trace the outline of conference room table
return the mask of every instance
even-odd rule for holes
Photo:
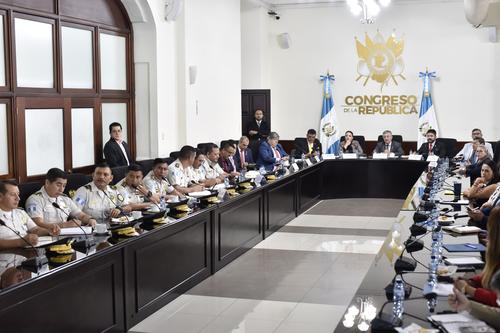
[[[139,236],[118,240],[108,236],[95,236],[96,245],[86,253],[76,252],[70,262],[40,273],[29,272],[18,267],[23,260],[33,255],[34,250],[24,249],[0,251],[0,263],[9,263],[15,267],[15,277],[2,282],[0,293],[0,320],[2,332],[33,332],[37,331],[56,332],[70,330],[74,332],[124,332],[188,290],[216,272],[321,200],[341,198],[381,198],[404,199],[427,166],[428,162],[397,159],[386,160],[358,159],[354,160],[323,160],[293,173],[290,169],[276,180],[255,188],[247,193],[224,199],[219,203],[203,209],[196,209],[186,217],[153,227],[140,222],[135,226]]]

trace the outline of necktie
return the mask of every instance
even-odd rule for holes
[[[385,146],[385,150],[389,150],[389,144],[386,144]]]
[[[310,144],[309,147],[309,153],[312,154],[313,152],[313,144]]]
[[[275,148],[271,148],[273,149],[274,157],[278,159],[281,157],[279,151]]]
[[[428,149],[429,153],[432,152],[432,145],[430,142],[429,145]]]
[[[243,150],[240,150],[240,157],[241,167],[244,168],[245,166],[245,155]]]

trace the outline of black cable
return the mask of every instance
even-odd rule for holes
[[[421,318],[417,316],[413,315],[409,313],[404,312],[404,315],[411,317],[415,319],[420,320],[424,322],[426,322],[429,320],[422,318]]]
[[[405,280],[402,274],[400,274],[402,281],[406,284],[412,287],[412,288],[416,288],[415,289],[423,291],[423,288],[421,288],[415,285],[410,283]]]

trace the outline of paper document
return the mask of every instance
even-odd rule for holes
[[[469,322],[475,319],[466,312],[460,312],[462,313],[450,314],[443,314],[433,315],[429,317],[430,320],[437,323],[442,323],[461,322]]]
[[[453,284],[439,283],[431,290],[439,296],[447,296],[451,294],[453,294]]]
[[[465,265],[480,265],[485,263],[479,259],[475,257],[458,257],[456,258],[449,258],[445,259],[445,262],[450,265],[464,266]]]
[[[88,226],[82,226],[82,229],[81,229],[78,227],[61,228],[60,232],[60,236],[71,235],[84,235],[84,232],[88,235],[92,234],[92,227]]]

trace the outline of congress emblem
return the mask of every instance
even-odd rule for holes
[[[357,68],[358,76],[356,81],[362,81],[365,87],[370,79],[381,84],[381,89],[392,81],[395,85],[399,85],[397,79],[407,80],[403,75],[404,67],[404,62],[402,58],[402,54],[404,50],[404,43],[403,39],[397,39],[394,32],[386,41],[381,33],[378,31],[373,39],[365,32],[365,44],[361,43],[355,36],[357,53],[359,58]]]
[[[328,122],[329,123],[325,123],[322,127],[322,130],[324,134],[328,137],[330,137],[336,133],[336,129],[333,125],[332,123]]]

